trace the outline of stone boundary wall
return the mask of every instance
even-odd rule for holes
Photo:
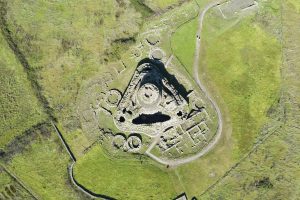
[[[79,183],[78,183],[74,177],[73,170],[74,165],[76,162],[76,158],[72,152],[70,148],[63,137],[61,133],[57,127],[52,121],[51,123],[55,130],[58,135],[58,136],[63,144],[63,145],[70,156],[71,160],[72,158],[72,163],[69,165],[68,170],[69,175],[72,183],[76,188],[77,189],[82,192],[86,195],[92,199],[99,198],[107,200],[115,200],[115,199],[105,195],[97,194],[89,190]]]

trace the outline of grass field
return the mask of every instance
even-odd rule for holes
[[[206,41],[206,60],[207,74],[215,83],[223,98],[227,104],[232,121],[233,131],[233,136],[237,144],[238,152],[242,154],[247,152],[258,135],[263,124],[267,122],[267,111],[278,98],[280,81],[281,51],[280,43],[270,35],[265,33],[260,26],[256,24],[252,24],[249,18],[242,22],[234,29],[223,34],[215,40]],[[256,38],[254,41],[250,38]]]
[[[96,193],[105,195],[120,199],[173,199],[178,194],[174,191],[172,180],[167,172],[162,171],[161,169],[146,162],[141,163],[137,160],[111,160],[105,156],[105,155],[98,144],[84,157],[77,161],[74,168],[74,176],[77,181],[88,189]]]
[[[2,166],[0,166],[0,199],[27,199],[29,200],[34,199],[32,195],[27,191],[15,180],[6,172]]]
[[[215,85],[222,98],[223,98],[229,110],[233,128],[233,137],[236,144],[235,154],[242,154],[248,151],[255,140],[261,129],[263,124],[267,122],[267,118],[266,113],[271,106],[278,98],[280,81],[281,49],[280,42],[263,30],[258,20],[254,17],[246,17],[232,28],[228,29],[229,23],[219,18],[220,22],[216,22],[216,16],[209,14],[204,22],[204,28],[202,38],[202,47],[203,55],[201,70],[205,69],[206,75]],[[195,43],[194,43],[195,27],[196,23],[192,20],[191,22],[179,28],[172,39],[173,49],[175,53],[190,73],[193,60]],[[213,24],[219,28],[217,32],[211,24]],[[185,48],[180,48],[182,43]]]
[[[158,11],[168,8],[170,6],[178,4],[181,1],[179,0],[144,0],[144,4],[151,8],[152,9],[156,11]]]
[[[0,149],[5,147],[5,145],[12,141],[15,137],[22,134],[26,130],[30,128],[40,122],[46,120],[47,116],[43,112],[43,110],[34,93],[30,83],[27,79],[27,76],[22,66],[16,58],[13,53],[4,39],[2,35],[0,35],[0,95],[0,122]]]
[[[67,1],[53,2],[41,0],[31,2],[29,1],[24,2],[19,0],[8,1],[2,0],[1,5],[2,14],[6,20],[7,27],[2,27],[8,30],[12,39],[17,45],[20,51],[28,61],[30,71],[35,74],[36,79],[31,81],[38,83],[41,87],[39,92],[47,99],[49,105],[53,110],[53,115],[58,119],[61,131],[65,134],[65,138],[73,144],[74,138],[83,138],[77,112],[77,96],[83,84],[88,80],[98,75],[100,76],[105,71],[110,71],[108,63],[114,61],[119,61],[120,54],[135,42],[135,37],[139,30],[142,23],[142,15],[129,1],[93,0],[80,5],[77,0]],[[26,108],[30,109],[29,103],[23,102]],[[82,151],[82,147],[89,146],[79,144],[81,148],[78,152]],[[28,115],[30,120],[35,115]],[[33,113],[34,109],[29,112]],[[17,134],[18,130],[13,133]],[[30,103],[34,105],[34,101]],[[22,114],[26,112],[20,111]]]
[[[0,181],[0,188],[2,188],[6,185],[10,184],[12,182],[11,178],[2,168],[1,166],[0,171],[0,178],[1,176]]]
[[[148,18],[149,17],[153,14],[154,14],[154,11],[146,5],[144,4],[142,0],[130,0],[130,1],[132,5],[135,9],[137,11],[141,13],[144,18]]]
[[[60,143],[56,134],[52,134],[49,138],[41,135],[30,144],[25,151],[17,154],[9,161],[7,165],[11,171],[12,171],[23,181],[25,185],[36,193],[40,197],[44,199],[80,199],[80,195],[78,195],[72,187],[68,180],[68,176],[67,167],[70,162],[69,155],[65,151],[65,150]]]
[[[274,108],[277,112],[282,113],[281,108],[285,112],[280,116],[284,123],[281,128],[276,131],[268,138],[254,151],[234,169],[229,172],[222,180],[201,197],[201,199],[281,199],[299,199],[299,191],[300,183],[299,158],[300,153],[299,144],[300,139],[299,136],[299,104],[300,100],[299,93],[299,76],[300,72],[299,67],[300,63],[299,56],[299,50],[300,40],[299,38],[300,30],[297,24],[300,19],[300,3],[293,1],[273,1],[283,9],[279,11],[281,15],[280,19],[282,46],[282,54],[281,83],[282,93],[279,103],[280,106]]]
[[[272,10],[272,12],[263,12],[259,11],[260,15],[252,15],[225,20],[217,16],[215,10],[210,11],[207,15],[204,21],[204,28],[202,36],[202,50],[200,72],[200,78],[205,77],[205,85],[209,84],[209,90],[216,99],[222,111],[228,111],[223,113],[225,121],[226,130],[223,134],[223,138],[212,152],[198,160],[178,168],[177,172],[185,186],[187,192],[198,197],[206,188],[217,180],[244,155],[249,151],[259,136],[264,124],[268,122],[269,118],[267,113],[272,105],[278,100],[280,87],[281,47],[280,42],[262,25],[261,18],[267,18],[272,19],[273,15],[278,16],[278,11],[265,7],[264,10]],[[195,37],[197,26],[196,20],[193,20],[182,26],[173,34],[172,41],[172,47],[175,54],[191,74],[194,55],[195,43]],[[197,179],[194,177],[205,177],[202,179]]]
[[[71,161],[56,134],[43,132],[43,128],[34,134],[28,134],[28,138],[17,142],[16,149],[13,144],[8,156],[1,151],[5,145],[34,125],[47,119],[30,83],[35,82],[42,86],[41,93],[45,96],[58,119],[57,125],[62,132],[78,160],[74,166],[74,176],[77,181],[92,192],[109,196],[119,199],[172,199],[185,191],[190,199],[195,196],[199,199],[297,199],[300,194],[299,149],[299,74],[299,37],[300,3],[296,0],[271,0],[259,1],[260,10],[256,13],[224,20],[216,8],[208,12],[204,22],[201,51],[200,77],[220,107],[224,118],[224,132],[216,147],[206,155],[197,160],[173,169],[168,169],[146,157],[129,156],[112,158],[97,143],[88,151],[84,151],[91,143],[82,131],[78,117],[78,101],[79,93],[85,93],[83,85],[94,81],[110,70],[112,63],[119,64],[121,56],[128,55],[123,53],[135,44],[141,30],[141,26],[146,20],[145,31],[149,26],[169,24],[168,28],[173,28],[191,16],[183,12],[189,10],[194,14],[197,7],[194,1],[185,7],[181,7],[175,12],[167,12],[169,6],[177,5],[181,0],[91,0],[82,5],[75,0],[54,2],[42,0],[30,1],[14,0],[8,1],[0,0],[1,15],[6,12],[7,28],[12,38],[29,62],[29,72],[36,74],[37,80],[29,80],[23,68],[0,34],[0,161],[21,180],[32,191],[41,199],[86,199],[83,194],[75,190],[71,184],[67,169]],[[179,27],[172,35],[171,44],[173,52],[189,73],[193,75],[192,67],[194,58],[197,17]],[[30,195],[21,188],[0,166],[0,200],[5,187],[12,184],[24,195],[23,199],[29,199]],[[262,140],[266,133],[265,126],[279,113],[277,124],[286,123],[252,151],[250,151],[255,143]],[[169,35],[172,30],[164,30],[160,43],[164,51],[169,54]],[[116,79],[126,80],[130,78],[134,65]],[[196,0],[201,9],[210,0]],[[115,125],[104,116],[99,122]],[[158,14],[163,13],[171,18],[164,18]],[[121,58],[131,64],[133,60]],[[85,98],[91,98],[92,94],[87,94]],[[151,17],[155,11],[157,16]]]
[[[299,1],[295,0],[287,0],[287,2],[285,3],[289,4],[290,4],[290,5],[296,12],[300,12],[300,5]]]
[[[269,137],[265,143],[263,144],[235,169],[229,173],[226,177],[213,188],[203,195],[200,199],[240,199],[250,200],[255,199],[264,199],[268,200],[275,199],[298,199],[300,182],[299,177],[300,176],[299,167],[297,163],[299,159],[299,130],[292,128],[284,128],[279,130]]]
[[[190,74],[193,74],[192,68],[193,66],[195,47],[195,38],[197,30],[197,26],[198,22],[197,18],[196,18],[179,27],[173,35],[171,39],[172,49],[175,54]]]
[[[118,60],[120,55],[120,45],[124,46],[121,50],[125,49],[134,42],[134,37],[138,32],[141,24],[142,15],[127,1],[94,0],[86,2],[85,4],[79,4],[77,0],[69,1],[62,1],[54,3],[47,1],[40,0],[31,2],[29,1],[25,2],[18,0],[7,1],[7,5],[1,9],[7,11],[6,18],[8,28],[14,41],[18,46],[28,61],[30,68],[34,69],[38,79],[37,81],[42,88],[42,92],[49,102],[50,106],[54,109],[54,114],[60,121],[65,132],[77,131],[80,126],[76,117],[76,97],[84,81],[106,70],[107,62]]]

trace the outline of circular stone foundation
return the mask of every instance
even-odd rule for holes
[[[117,105],[121,98],[121,93],[117,90],[113,89],[109,91],[108,92],[106,95],[106,103],[110,106],[114,107],[117,106]]]
[[[140,149],[142,145],[142,141],[141,140],[138,136],[134,135],[131,135],[127,140],[128,151],[134,152],[139,150]]]
[[[123,148],[124,145],[126,141],[126,139],[122,134],[118,134],[114,136],[113,141],[113,146],[114,146],[119,149],[122,148]]]
[[[146,38],[147,42],[151,45],[157,45],[155,44],[159,43],[159,37],[156,35],[151,35]]]
[[[156,60],[161,60],[164,56],[164,54],[162,50],[160,49],[156,49],[151,52],[151,57]]]
[[[149,107],[157,105],[160,99],[160,92],[158,88],[153,84],[149,83],[145,83],[147,84],[142,85],[138,91],[137,97],[139,102],[142,106]]]

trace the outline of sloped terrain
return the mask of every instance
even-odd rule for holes
[[[284,199],[298,199],[300,186],[299,153],[299,87],[300,5],[297,0],[259,0],[253,4],[249,1],[233,0],[226,3],[209,0],[91,0],[86,2],[41,0],[32,1],[10,0],[0,0],[0,91],[0,199],[89,199],[93,197],[101,197],[123,199],[173,199],[184,192],[189,199]],[[166,138],[172,138],[173,129],[164,130],[164,134],[171,137],[138,137],[136,131],[120,131],[112,118],[113,108],[122,97],[138,64],[145,58],[162,62],[169,74],[179,80],[188,95],[202,94],[198,101],[186,103],[187,108],[203,111],[207,95],[212,96],[221,111],[222,129],[220,139],[206,153],[185,164],[171,165],[157,162],[147,150]],[[115,135],[122,136],[121,143],[134,135],[136,144],[131,137],[130,146],[138,151],[116,149],[112,139]],[[217,125],[217,116],[212,105],[207,111],[212,124]],[[201,91],[196,83],[195,66],[198,70],[200,79],[208,91]],[[129,103],[126,110],[122,109],[121,113],[129,115]],[[201,35],[197,31],[203,20]],[[106,95],[113,91],[118,95]],[[195,60],[200,57],[199,67]],[[202,131],[198,123],[195,127]],[[205,10],[202,21],[201,14]]]

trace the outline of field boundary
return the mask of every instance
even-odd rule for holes
[[[39,199],[35,193],[34,195],[34,191],[33,193],[29,188],[28,189],[26,185],[25,187],[25,184],[15,175],[2,164],[0,164],[0,168],[1,166],[5,172],[14,180],[23,188],[31,195],[34,199],[39,200]]]
[[[74,177],[73,171],[73,167],[77,161],[76,158],[71,150],[69,146],[63,137],[63,136],[52,120],[51,123],[62,143],[65,149],[69,155],[72,161],[68,168],[68,173],[72,183],[76,188],[77,189],[85,194],[91,198],[101,198],[107,200],[116,200],[113,198],[105,195],[97,194],[84,187],[84,186],[77,182],[75,178]]]
[[[243,162],[248,158],[249,158],[251,154],[257,150],[259,146],[263,144],[268,138],[281,129],[282,129],[282,124],[280,125],[278,125],[278,127],[270,132],[269,134],[266,134],[266,136],[258,141],[246,155],[245,155],[236,163],[228,170],[214,183],[208,187],[205,191],[200,194],[200,197],[204,195],[209,191],[212,189],[225,178],[235,169]]]
[[[37,99],[38,99],[42,106],[42,110],[46,113],[51,120],[56,121],[57,121],[53,113],[53,109],[50,106],[48,101],[44,95],[42,93],[42,88],[40,84],[39,84],[37,80],[38,80],[35,70],[31,69],[29,63],[26,58],[22,52],[19,48],[17,43],[14,40],[8,27],[7,20],[6,21],[7,7],[6,3],[2,0],[0,0],[0,26],[1,32],[8,45],[17,59],[23,67],[34,93]]]
[[[241,163],[247,160],[253,152],[254,152],[258,149],[260,145],[264,144],[268,139],[278,131],[284,128],[285,127],[291,127],[285,123],[285,119],[282,119],[284,120],[279,122],[281,123],[277,125],[277,127],[268,134],[266,134],[264,138],[260,139],[252,148],[249,152],[245,155],[235,164],[228,170],[224,173],[222,177],[221,177],[214,183],[208,187],[205,191],[200,194],[200,197],[204,195],[211,190],[216,187],[218,183],[219,183],[224,179],[231,174],[231,172],[237,168]],[[281,50],[282,54],[281,63],[282,67],[284,65],[283,56],[283,33],[282,29],[283,27],[282,18],[282,0],[280,5],[281,7],[281,21],[280,19],[281,25],[281,40]],[[283,76],[281,73],[281,78],[283,78]]]
[[[205,194],[212,189],[220,182],[225,178],[235,169],[244,161],[254,152],[258,149],[258,147],[262,144],[271,136],[283,127],[281,126],[285,124],[282,121],[275,129],[271,131],[262,138],[255,143],[251,150],[247,153],[236,163],[223,174],[219,179],[200,194],[200,198],[201,197]],[[187,69],[187,68],[176,54],[174,53],[172,44],[172,40],[170,40],[170,42],[171,50],[173,54],[181,64],[184,68],[188,74],[190,74]],[[207,5],[208,9],[217,5],[217,6],[222,3],[223,3],[227,2],[223,0],[220,0]],[[196,20],[197,16],[196,16],[176,28],[172,35],[183,25],[192,21],[192,20]],[[198,17],[202,17],[199,15],[203,15],[203,19],[207,8],[205,9],[204,7],[204,14],[200,12],[198,15]],[[197,36],[199,36],[198,40],[200,41],[200,34],[202,26],[201,28],[200,26],[200,31],[198,28]],[[194,76],[198,77],[198,70],[193,69],[194,73],[195,72]],[[203,23],[199,19],[198,26],[200,22],[201,23]],[[196,0],[196,2],[198,5],[198,7],[200,7],[198,3]],[[199,47],[200,49],[200,44]]]

